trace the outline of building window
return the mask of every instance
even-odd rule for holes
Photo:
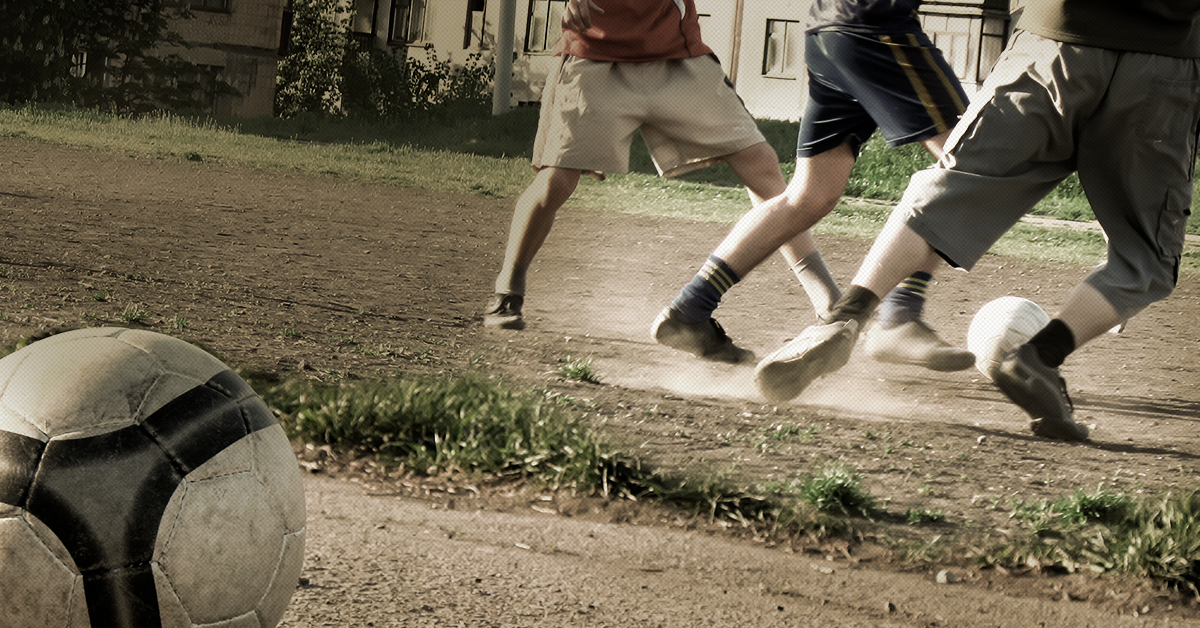
[[[187,6],[193,10],[221,12],[230,12],[230,0],[179,0],[175,2],[169,2],[163,3],[168,5]]]
[[[469,0],[467,10],[464,31],[463,49],[476,48],[482,50],[487,48],[485,37],[485,20],[486,0]]]
[[[803,66],[803,55],[804,29],[799,21],[783,20],[767,20],[767,24],[763,62],[763,76],[785,79],[797,79]]]
[[[424,42],[427,37],[426,25],[428,0],[394,0],[391,6],[389,37],[390,43],[415,44]]]
[[[373,34],[376,16],[375,15],[375,8],[376,2],[373,0],[352,0],[353,15],[351,25],[351,32],[356,35],[360,35],[365,34],[369,36]]]
[[[566,0],[531,0],[525,49],[528,53],[538,53],[551,52],[561,34],[562,17],[565,11]]]

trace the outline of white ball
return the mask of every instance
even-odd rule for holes
[[[0,603],[7,628],[87,628],[91,626],[130,626],[271,628],[279,622],[300,578],[306,525],[302,478],[288,440],[270,409],[238,375],[206,352],[179,339],[143,330],[96,328],[64,333],[38,341],[0,360],[0,583]]]
[[[989,381],[991,370],[998,366],[1005,358],[1049,323],[1050,317],[1038,304],[1028,299],[1014,296],[1006,296],[994,300],[984,305],[973,318],[967,333],[967,347],[976,357],[975,366]]]

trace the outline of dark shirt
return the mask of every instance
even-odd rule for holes
[[[1200,58],[1200,0],[1026,0],[1017,27],[1060,42],[1125,51],[1141,52],[1177,57]]]
[[[916,13],[923,0],[814,0],[810,14],[808,32],[834,30],[876,34],[892,33],[921,32],[921,23]]]

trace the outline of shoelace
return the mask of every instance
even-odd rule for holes
[[[1069,407],[1072,412],[1074,412],[1073,402],[1068,393],[1066,383],[1064,378],[1060,376],[1059,378],[1060,391],[1063,396],[1066,400]]]

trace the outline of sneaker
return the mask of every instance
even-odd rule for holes
[[[758,364],[755,374],[756,383],[763,395],[773,402],[782,402],[795,398],[813,381],[842,367],[848,362],[859,333],[859,322],[852,320],[812,326],[807,328],[798,336]]]
[[[519,294],[495,294],[489,302],[485,311],[483,322],[484,326],[504,329],[517,330],[524,329],[525,325],[522,315],[522,311],[524,296]]]
[[[654,340],[662,345],[687,352],[706,360],[734,364],[753,361],[755,357],[753,352],[735,345],[714,318],[696,323],[689,323],[678,318],[678,312],[670,307],[666,307],[653,323],[651,334]]]
[[[1073,405],[1067,393],[1065,381],[1059,374],[1058,369],[1046,366],[1037,354],[1035,346],[1025,343],[999,365],[991,369],[990,375],[994,382],[1007,397],[1032,417],[1031,428],[1035,434],[1051,439],[1079,441],[1088,439],[1089,429],[1073,420]]]
[[[975,362],[975,355],[969,351],[950,345],[939,338],[935,331],[922,320],[918,319],[887,329],[875,324],[867,333],[864,347],[868,355],[878,361],[887,363],[920,366],[931,370],[947,372],[964,370],[973,366]]]

